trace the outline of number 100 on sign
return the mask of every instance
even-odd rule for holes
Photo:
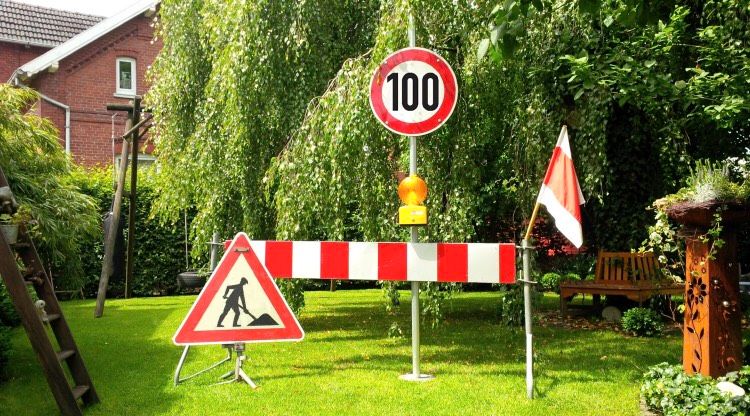
[[[384,126],[395,133],[411,136],[424,135],[437,129],[449,118],[455,108],[457,96],[457,84],[455,75],[451,68],[442,57],[428,50],[420,48],[406,48],[389,55],[376,70],[371,81],[370,94],[370,103],[375,115]]]

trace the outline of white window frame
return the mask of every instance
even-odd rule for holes
[[[136,81],[137,79],[137,70],[136,61],[134,58],[126,57],[119,57],[116,59],[115,72],[115,79],[116,87],[115,96],[132,97],[136,95],[137,87]],[[119,70],[121,62],[130,62],[132,70],[131,71],[131,84],[132,88],[128,89],[124,89],[120,87],[120,70]]]
[[[139,169],[147,169],[153,166],[157,166],[157,173],[158,171],[157,158],[151,154],[139,153],[137,156]],[[114,160],[113,169],[115,172],[115,178],[118,174],[117,172],[119,168],[121,160],[121,155],[115,155]],[[128,166],[130,166],[132,162],[132,153],[128,155]]]

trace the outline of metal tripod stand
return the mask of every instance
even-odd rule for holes
[[[242,368],[242,364],[247,358],[244,353],[245,349],[245,343],[235,343],[233,347],[236,357],[235,366],[233,370],[225,374],[220,378],[227,379],[231,377],[231,379],[217,383],[215,384],[226,384],[236,382],[246,382],[251,388],[256,389],[258,386],[249,377]],[[230,351],[230,357],[231,355],[231,348]]]
[[[176,386],[180,383],[195,377],[206,372],[211,370],[232,359],[233,344],[227,344],[221,346],[227,349],[227,357],[213,364],[207,368],[199,371],[186,377],[182,378],[180,377],[181,371],[183,367],[187,357],[190,347],[188,346],[184,347],[183,352],[177,366],[174,376],[174,385]]]

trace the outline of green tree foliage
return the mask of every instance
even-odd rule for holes
[[[97,231],[98,217],[93,200],[80,192],[78,188],[70,182],[71,163],[59,144],[57,131],[49,120],[27,111],[37,102],[38,96],[33,90],[13,87],[7,84],[0,84],[0,162],[14,194],[22,208],[30,212],[32,220],[28,225],[42,255],[55,275],[71,277],[82,275],[80,256],[83,249],[82,242]]]
[[[454,116],[439,130],[419,139],[419,171],[429,186],[430,225],[419,232],[421,241],[506,241],[516,238],[523,219],[528,217],[561,125],[568,124],[579,177],[586,199],[586,244],[611,249],[630,249],[644,239],[649,215],[645,210],[655,198],[677,189],[689,163],[698,153],[721,159],[747,146],[747,110],[742,87],[747,81],[747,6],[738,0],[714,0],[706,2],[595,1],[528,1],[481,4],[472,1],[400,0],[376,2],[225,2],[219,1],[163,2],[160,32],[166,45],[152,72],[157,85],[149,98],[154,106],[163,185],[156,205],[161,212],[174,215],[187,206],[196,206],[195,235],[205,239],[215,228],[228,235],[242,228],[254,238],[376,240],[406,240],[408,231],[397,226],[396,172],[407,170],[408,141],[383,129],[369,110],[368,88],[373,71],[388,54],[408,45],[406,33],[409,13],[416,18],[417,44],[443,54],[457,74],[460,93]],[[431,300],[443,295],[428,285]],[[444,310],[431,304],[430,311]]]
[[[310,100],[321,93],[347,57],[359,54],[371,41],[373,16],[377,11],[377,3],[365,1],[226,1],[163,1],[159,30],[165,45],[153,68],[152,75],[156,82],[148,98],[155,111],[157,152],[165,181],[156,203],[160,213],[175,216],[188,207],[197,207],[198,214],[193,225],[197,237],[207,241],[215,229],[228,237],[241,229],[254,238],[273,238],[274,220],[263,192],[262,181],[270,161],[282,148],[292,130],[298,125]]]
[[[138,196],[136,215],[136,240],[134,256],[136,262],[130,288],[134,296],[168,295],[177,293],[176,275],[187,270],[208,269],[208,261],[206,256],[198,256],[188,261],[186,266],[184,217],[180,217],[176,224],[152,216],[152,206],[157,195],[153,169],[144,169],[139,169]],[[81,191],[95,200],[98,211],[102,218],[111,209],[114,178],[113,169],[76,169],[70,179]],[[66,279],[63,288],[74,290],[82,289],[85,297],[94,297],[97,293],[103,258],[103,231],[100,225],[98,233],[85,241],[86,251],[80,256],[84,266],[84,273],[80,279]],[[108,296],[124,296],[124,273],[117,273],[109,281]],[[128,223],[129,202],[126,197],[123,201],[121,221],[125,242],[129,236]],[[124,245],[121,253],[123,260],[122,268],[124,272]],[[188,221],[192,220],[193,212],[188,214]],[[0,319],[2,316],[2,302],[0,302]],[[198,244],[206,245],[199,240]]]
[[[611,249],[629,249],[644,237],[644,228],[632,225],[646,223],[647,213],[643,210],[655,199],[678,188],[692,158],[720,159],[741,154],[750,143],[748,133],[746,90],[750,33],[747,28],[750,11],[745,1],[729,0],[701,2],[582,1],[574,2],[503,2],[492,11],[486,41],[479,41],[479,56],[489,55],[492,61],[526,61],[526,53],[546,46],[535,43],[535,30],[545,27],[555,35],[546,54],[549,70],[531,71],[536,74],[550,73],[558,81],[544,89],[552,94],[544,101],[549,112],[566,115],[565,120],[572,128],[574,153],[588,203],[586,209],[591,225],[587,239],[590,244]],[[532,85],[542,79],[532,75]],[[638,18],[646,12],[647,19]]]
[[[263,185],[265,173],[273,157],[280,152],[292,131],[301,122],[305,109],[312,98],[322,93],[345,59],[359,54],[369,45],[378,8],[376,1],[252,1],[194,0],[189,2],[163,1],[159,30],[165,45],[153,68],[152,75],[156,82],[148,98],[155,111],[157,153],[160,159],[162,184],[155,205],[157,212],[173,219],[186,208],[194,207],[197,211],[192,234],[200,241],[208,241],[215,230],[227,237],[242,229],[252,238],[273,238],[275,233],[274,216]],[[302,282],[284,280],[278,283],[297,310],[305,303],[300,294]]]

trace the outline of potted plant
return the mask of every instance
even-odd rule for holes
[[[711,227],[718,220],[727,225],[731,225],[747,221],[750,217],[750,212],[747,207],[747,202],[750,195],[750,181],[740,175],[733,174],[728,163],[718,164],[698,161],[687,182],[687,186],[674,193],[656,201],[654,205],[680,224],[698,227]]]
[[[0,230],[8,244],[15,244],[17,241],[19,225],[26,222],[31,217],[27,210],[22,207],[14,214],[10,214],[6,213],[0,214]]]
[[[18,227],[18,223],[14,222],[14,216],[7,214],[0,214],[0,231],[3,235],[5,239],[8,244],[15,244],[17,241]]]
[[[177,275],[177,284],[178,288],[183,289],[187,289],[202,288],[206,282],[208,276],[208,272],[199,270],[200,271],[188,271],[182,272]]]

